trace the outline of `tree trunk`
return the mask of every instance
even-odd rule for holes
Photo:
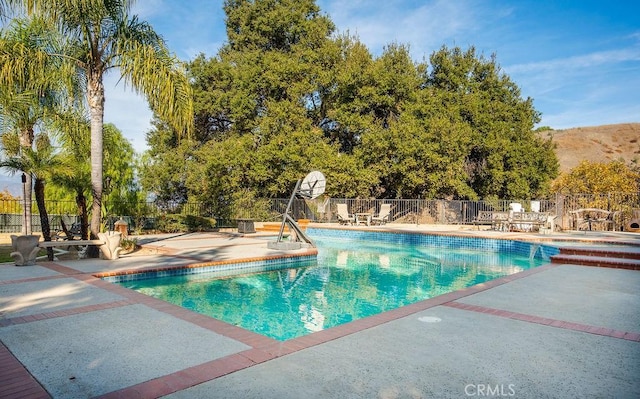
[[[44,241],[51,241],[51,236],[49,220],[48,213],[46,209],[44,189],[44,180],[37,178],[35,180],[34,192],[35,191],[36,202],[38,206],[43,237]],[[47,248],[47,255],[49,261],[54,261],[53,248]]]
[[[88,71],[87,94],[90,111],[91,151],[90,157],[91,167],[92,202],[90,231],[91,233],[91,239],[97,239],[101,228],[102,217],[103,169],[103,129],[104,107],[104,88],[100,66]],[[99,254],[97,248],[90,246],[95,249],[88,252],[89,257],[97,257]]]
[[[76,197],[76,203],[81,220],[80,219],[81,227],[80,231],[81,235],[81,239],[85,240],[89,238],[89,228],[88,217],[87,202],[82,189],[78,189]]]

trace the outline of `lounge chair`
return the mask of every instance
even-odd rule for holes
[[[337,204],[337,217],[340,224],[353,224],[355,221],[355,216],[351,214],[348,213],[348,211],[347,204]]]
[[[380,209],[380,210],[377,216],[373,216],[371,219],[371,223],[380,225],[384,224],[388,222],[390,218],[390,214],[391,204],[381,204]]]

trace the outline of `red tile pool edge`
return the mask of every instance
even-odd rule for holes
[[[150,272],[156,272],[186,269],[192,269],[215,266],[219,266],[242,263],[246,263],[271,260],[302,257],[317,255],[318,251],[314,248],[311,248],[303,253],[289,254],[285,254],[268,256],[248,258],[205,262],[193,263],[185,265],[178,265],[163,267],[156,267],[127,270],[122,270],[111,272],[105,272],[93,273],[94,276],[100,278],[123,275],[136,274]]]
[[[477,307],[470,308],[466,305],[454,301],[464,297],[559,266],[559,264],[549,264],[436,297],[301,337],[282,342],[274,340],[229,324],[104,281],[98,277],[102,274],[93,275],[80,272],[74,269],[49,262],[43,266],[123,296],[126,300],[115,303],[91,306],[70,310],[73,314],[98,310],[106,306],[123,306],[136,303],[143,304],[245,344],[253,348],[100,396],[104,398],[126,398],[163,396],[275,358],[283,356],[386,323],[433,307],[442,305],[561,328],[635,341],[640,341],[640,334],[566,322],[496,309]],[[0,359],[8,361],[11,367],[16,366],[18,371],[10,386],[16,386],[21,391],[5,396],[0,388],[0,397],[35,397],[49,398],[48,393],[29,373],[4,345],[0,344]],[[30,316],[28,320],[11,320],[16,323],[20,323],[67,315],[67,312],[53,312]],[[231,263],[225,261],[194,265],[191,267],[199,267]],[[252,258],[251,261],[271,259],[274,257]],[[3,367],[3,373],[0,377],[0,383],[6,376]]]
[[[627,332],[603,327],[592,326],[579,323],[568,322],[560,320],[531,315],[481,306],[468,304],[453,301],[443,304],[443,306],[486,314],[518,320],[532,323],[545,325],[553,327],[585,332],[593,334],[633,341],[640,342],[640,334],[631,332]]]
[[[101,396],[103,398],[149,397],[166,395],[275,358],[283,356],[349,335],[441,305],[534,323],[634,341],[640,341],[640,334],[568,322],[496,309],[464,304],[455,301],[464,297],[559,266],[555,264],[548,264],[467,288],[442,295],[389,311],[293,339],[281,342],[264,337],[255,342],[247,341],[247,333],[253,333],[237,328],[221,331],[216,328],[211,330],[242,342],[254,348],[165,376]],[[185,309],[176,309],[178,314],[182,312],[193,313]],[[148,297],[155,302],[160,300]]]
[[[3,373],[0,373],[0,398],[52,398],[49,394],[14,356],[4,344],[0,341],[0,369]]]

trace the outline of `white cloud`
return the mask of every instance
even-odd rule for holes
[[[522,89],[523,95],[533,97],[535,108],[542,112],[542,125],[547,125],[557,129],[586,126],[634,122],[640,122],[640,104],[637,100],[637,89],[640,85],[640,50],[636,45],[625,48],[596,51],[585,54],[509,66],[504,69]]]
[[[590,68],[606,64],[614,64],[631,61],[640,61],[640,48],[627,48],[621,49],[596,52],[588,54],[544,61],[522,64],[513,65],[508,68],[511,73],[526,73],[546,71],[561,71],[565,72],[578,69]]]
[[[465,0],[459,1],[437,0],[431,1],[394,0],[381,2],[370,0],[351,1],[331,0],[318,1],[323,11],[328,13],[340,33],[347,31],[358,36],[361,41],[369,47],[373,54],[379,55],[385,45],[395,42],[409,45],[413,59],[419,61],[444,45],[458,45],[465,47],[476,43],[458,43],[460,37],[464,38],[473,37],[483,31],[484,27],[494,24],[498,21],[509,16],[512,12],[510,8],[498,8],[494,5],[491,10],[475,2]]]

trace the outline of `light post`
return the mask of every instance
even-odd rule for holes
[[[22,172],[21,178],[23,189],[23,224],[22,231],[23,235],[28,235],[29,233],[27,230],[27,194],[26,183],[27,181],[26,174]]]

